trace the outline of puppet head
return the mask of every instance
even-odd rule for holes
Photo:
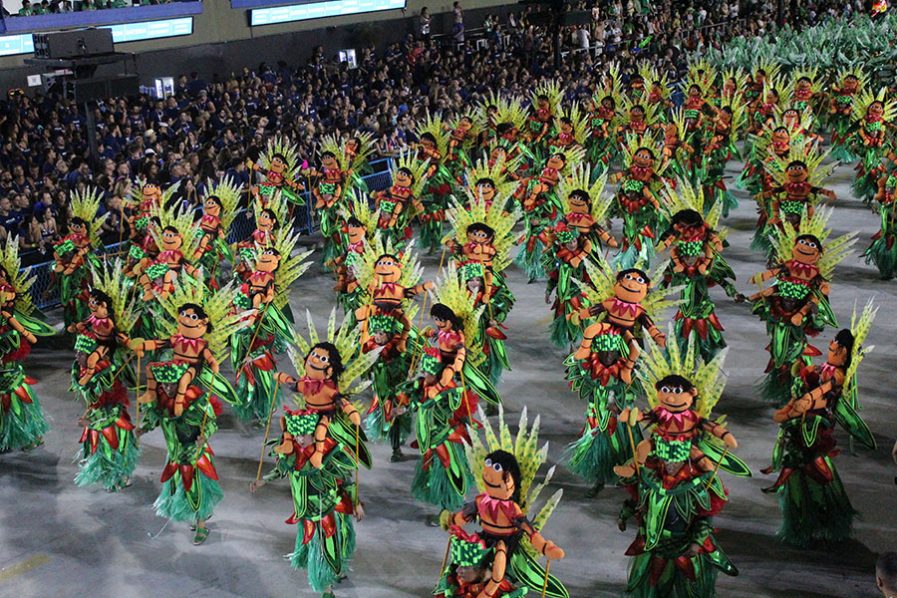
[[[382,254],[377,260],[374,266],[374,271],[381,283],[396,283],[400,280],[402,273],[402,268],[401,261],[395,256],[388,254]]]
[[[312,347],[305,359],[305,373],[308,378],[316,380],[332,380],[336,383],[343,370],[342,360],[339,352],[333,344],[329,342],[319,342]]]
[[[256,219],[256,229],[266,232],[272,232],[278,224],[278,220],[276,214],[271,210],[266,208],[260,211]]]
[[[486,177],[476,180],[476,191],[478,196],[485,201],[490,203],[494,200],[496,192],[495,183],[493,179]]]
[[[829,344],[827,359],[827,363],[832,365],[847,368],[850,364],[850,360],[855,342],[855,338],[850,329],[842,329]]]
[[[630,303],[639,303],[645,299],[650,287],[650,279],[644,271],[636,268],[631,268],[623,270],[617,274],[616,281],[613,288],[615,297],[623,301]]]
[[[113,303],[112,299],[104,292],[98,289],[91,289],[88,300],[88,307],[92,315],[97,318],[104,319],[109,317]]]
[[[857,92],[859,85],[859,80],[857,76],[852,74],[847,74],[844,79],[842,86],[842,91],[847,92]]]
[[[217,217],[220,217],[223,206],[221,199],[215,195],[209,195],[204,201],[203,208],[205,214]]]
[[[644,108],[640,105],[636,104],[631,108],[629,112],[630,120],[633,122],[642,122],[645,117],[645,112]]]
[[[786,177],[789,183],[801,183],[806,182],[809,176],[808,166],[803,161],[795,160],[788,164],[785,170]]]
[[[660,406],[672,413],[682,413],[691,409],[697,397],[697,390],[691,382],[682,376],[676,374],[672,374],[664,377],[655,383],[655,388],[657,392],[657,399]]]
[[[365,226],[358,219],[353,216],[348,219],[346,223],[346,232],[350,244],[356,244],[365,241],[367,231]]]
[[[654,167],[655,156],[653,151],[646,147],[639,147],[633,155],[632,162],[637,168],[650,169]]]
[[[263,250],[257,258],[255,267],[256,271],[272,273],[276,271],[280,265],[281,257],[280,253],[272,247]]]
[[[212,330],[212,326],[206,313],[200,305],[193,303],[185,303],[178,309],[177,328],[177,334],[191,340],[199,339]]]
[[[334,153],[330,151],[326,151],[321,154],[321,163],[323,168],[328,169],[339,169],[339,164]]]
[[[436,303],[431,307],[430,314],[439,330],[443,332],[456,331],[463,331],[463,321],[457,316],[453,310],[443,303]]]
[[[289,170],[289,164],[287,158],[282,153],[274,153],[271,159],[268,169],[275,173],[283,175],[285,173]]]
[[[519,463],[514,455],[504,450],[498,450],[488,454],[485,458],[482,478],[484,482],[487,495],[491,498],[499,500],[512,500],[519,503],[520,494],[521,473]]]
[[[162,249],[165,251],[179,251],[183,244],[183,238],[178,229],[172,226],[166,226],[162,231],[161,237]]]
[[[69,225],[69,229],[72,234],[78,235],[86,237],[88,234],[89,228],[87,222],[81,218],[77,217],[73,217],[70,221]]]
[[[808,234],[800,235],[796,238],[792,251],[792,258],[801,263],[811,265],[816,265],[822,255],[823,249],[822,244],[816,236]]]
[[[406,188],[410,188],[414,185],[415,177],[409,168],[402,167],[397,169],[394,176],[394,184],[400,187]],[[423,137],[421,141],[423,145]]]
[[[150,203],[154,205],[160,205],[162,200],[162,189],[156,184],[152,183],[148,183],[143,186],[141,193],[142,193],[142,203]]]
[[[494,229],[482,222],[474,222],[467,227],[466,232],[467,241],[470,243],[475,243],[479,245],[485,245],[494,242],[495,233]]]
[[[581,189],[575,189],[568,195],[568,205],[571,212],[579,214],[591,214],[592,204],[591,199],[586,191]]]
[[[547,161],[546,166],[560,172],[563,170],[566,164],[566,155],[562,153],[558,152],[551,155]]]

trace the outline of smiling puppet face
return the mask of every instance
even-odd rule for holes
[[[279,174],[283,174],[287,171],[288,165],[285,157],[280,154],[276,154],[271,158],[269,169],[275,173]]]
[[[818,262],[822,252],[822,247],[820,241],[815,237],[811,235],[801,235],[796,240],[792,250],[792,257],[799,262],[810,265],[814,265]]]
[[[176,228],[171,227],[166,227],[161,234],[162,246],[165,251],[175,251],[181,248],[183,241],[182,237]]]
[[[791,161],[786,168],[786,175],[789,183],[804,183],[808,178],[808,170],[805,163],[798,161]]]
[[[209,320],[205,313],[199,308],[193,305],[184,305],[179,311],[177,323],[177,330],[180,335],[190,339],[199,339],[208,331],[209,325]]]
[[[162,192],[160,187],[155,184],[147,184],[143,186],[142,191],[143,201],[155,204],[160,203],[162,198]]]
[[[519,466],[513,455],[504,451],[496,451],[486,456],[484,463],[482,477],[487,495],[491,498],[499,500],[509,500],[513,498],[517,490],[519,475]]]
[[[266,209],[261,211],[258,216],[256,222],[257,229],[266,232],[271,232],[276,225],[277,221],[272,211]]]
[[[269,248],[262,252],[257,259],[256,264],[256,270],[263,272],[274,273],[279,266],[281,258],[280,254],[274,248]]]
[[[568,204],[571,212],[579,214],[589,214],[591,210],[591,207],[588,194],[583,190],[577,189],[570,193],[568,200]]]
[[[375,272],[380,278],[382,282],[389,283],[393,283],[398,282],[402,272],[400,263],[396,257],[389,255],[382,255],[377,260],[374,268]]]
[[[305,373],[310,379],[321,380],[330,379],[333,374],[332,357],[329,351],[325,347],[319,346],[315,346],[309,353],[305,361]]]
[[[494,181],[488,178],[481,178],[476,183],[476,190],[479,197],[485,201],[490,202],[494,200],[496,191]]]
[[[399,168],[396,172],[394,178],[394,183],[398,186],[402,187],[409,188],[413,185],[414,181],[414,177],[410,170],[403,168]]]
[[[206,198],[203,205],[205,214],[217,217],[219,217],[221,212],[222,207],[220,200],[217,196],[212,195]]]
[[[672,413],[681,413],[691,409],[697,396],[697,390],[686,378],[676,375],[671,375],[665,377],[657,382],[655,386],[658,402],[663,408]]]
[[[621,300],[630,303],[639,303],[644,300],[648,292],[650,286],[650,282],[646,274],[640,270],[636,269],[629,269],[620,273],[614,286],[614,295]]]

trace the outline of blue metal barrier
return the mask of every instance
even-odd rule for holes
[[[53,269],[55,262],[51,260],[29,266],[35,279],[31,292],[35,305],[40,309],[49,309],[60,305],[58,289],[53,283]],[[308,191],[302,194],[306,206],[294,210],[293,229],[309,236],[314,234],[316,224],[313,217],[312,197]],[[232,223],[227,239],[228,243],[234,243],[246,239],[253,231],[255,227],[254,220],[249,210],[241,209]],[[390,157],[372,161],[370,165],[385,165],[386,169],[362,177],[369,190],[376,191],[388,188],[391,183],[391,176],[388,169],[391,162]],[[101,259],[105,256],[117,256],[127,243],[115,243],[98,248],[97,254]]]

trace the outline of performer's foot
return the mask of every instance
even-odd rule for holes
[[[586,494],[586,498],[593,498],[597,497],[599,493],[603,490],[604,486],[604,482],[598,481]]]
[[[197,527],[194,534],[193,544],[197,546],[205,542],[208,537],[209,533],[208,528],[204,527]]]
[[[440,527],[439,515],[427,515],[426,520],[426,524],[431,527]]]
[[[393,450],[390,460],[391,463],[400,462],[404,460],[404,455],[400,448],[397,448]]]

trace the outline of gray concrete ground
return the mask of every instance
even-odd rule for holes
[[[133,486],[120,494],[78,489],[73,483],[81,406],[66,389],[71,353],[37,348],[28,361],[28,371],[41,380],[36,388],[52,426],[42,449],[0,457],[0,596],[240,596],[263,597],[312,596],[302,572],[292,571],[282,556],[292,551],[297,528],[283,524],[292,509],[287,484],[271,484],[252,496],[247,488],[255,473],[264,430],[243,426],[226,414],[213,441],[226,495],[211,523],[212,534],[206,544],[196,549],[184,524],[165,525],[151,510],[166,452],[159,431],[142,438],[142,455]],[[831,303],[842,323],[848,322],[852,306],[874,296],[881,309],[869,342],[877,347],[862,366],[860,384],[865,417],[879,441],[878,451],[841,455],[836,461],[855,507],[863,514],[856,526],[855,540],[835,551],[790,549],[779,544],[774,536],[780,519],[776,499],[759,491],[773,480],[758,473],[751,479],[727,479],[731,502],[717,521],[720,542],[742,573],[737,577],[719,579],[720,597],[858,597],[875,595],[873,565],[877,553],[894,548],[896,493],[890,451],[895,435],[894,394],[895,332],[897,284],[878,280],[876,271],[863,263],[859,253],[877,226],[877,218],[848,194],[852,170],[841,166],[834,179],[839,198],[834,225],[836,234],[855,229],[861,237],[857,249],[836,271]],[[339,596],[372,598],[427,597],[435,581],[446,542],[446,534],[423,523],[433,510],[412,500],[408,492],[414,463],[390,463],[388,447],[374,445],[375,469],[360,476],[368,517],[358,525],[358,547],[350,578],[336,589]],[[512,268],[508,279],[519,300],[509,320],[509,351],[513,369],[499,386],[512,422],[524,405],[542,417],[542,439],[549,442],[552,462],[580,430],[583,406],[568,390],[562,376],[563,352],[548,344],[549,314],[540,284],[526,285],[519,271]],[[553,485],[564,488],[564,498],[544,533],[567,550],[568,558],[551,567],[577,598],[622,594],[628,565],[624,552],[634,534],[618,532],[615,522],[623,492],[610,487],[593,500],[585,498],[586,486],[560,467]],[[738,452],[756,472],[767,465],[777,428],[753,387],[766,363],[764,327],[745,306],[728,302],[719,292],[720,313],[731,349],[727,365],[729,382],[717,412],[726,415],[740,444]],[[749,292],[748,277],[763,268],[763,258],[747,248],[756,221],[751,202],[741,193],[742,206],[725,222],[732,229],[727,257],[737,272],[739,288]],[[329,279],[310,275],[296,285],[291,304],[298,315],[308,308],[322,324],[334,303]],[[424,258],[429,278],[434,274],[437,258]],[[817,342],[823,349],[831,333]]]

